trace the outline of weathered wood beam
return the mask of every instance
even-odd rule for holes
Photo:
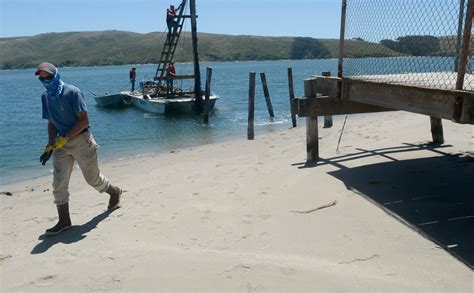
[[[466,109],[463,109],[464,116],[459,123],[474,123],[473,109],[474,92],[455,90],[447,90],[392,84],[359,80],[344,78],[342,84],[343,88],[342,99],[388,108],[401,110],[428,115],[432,117],[453,120],[453,105],[454,97],[461,97],[466,105]]]
[[[195,77],[194,75],[184,74],[177,74],[172,77],[175,79],[194,79]]]
[[[327,115],[325,116],[324,117],[324,128],[329,128],[333,126],[333,119],[332,115]],[[331,76],[331,72],[329,71],[325,71],[327,72],[322,72],[322,76],[326,77],[330,77]]]
[[[305,97],[299,97],[294,99],[293,104],[293,110],[301,117],[313,117],[329,115],[356,114],[354,113],[367,113],[389,111],[393,111],[396,109],[390,109],[372,105],[352,101],[337,99],[339,98],[320,97],[316,98],[316,97],[309,98]]]
[[[341,80],[341,79],[337,77],[325,76],[310,76],[312,77],[306,80],[310,83],[309,87],[317,94],[330,97],[337,97],[337,85]]]

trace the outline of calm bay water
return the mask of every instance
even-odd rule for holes
[[[335,75],[337,67],[337,59],[323,60],[246,62],[201,63],[202,80],[205,81],[205,67],[213,67],[212,89],[220,98],[211,117],[209,126],[202,125],[202,118],[190,115],[172,116],[149,114],[135,108],[111,109],[96,107],[93,94],[99,95],[129,89],[128,78],[129,66],[112,66],[69,68],[59,68],[63,80],[79,87],[86,97],[92,133],[100,146],[99,157],[101,161],[106,161],[196,145],[211,143],[237,137],[246,138],[248,97],[248,80],[250,71],[257,71],[256,104],[255,114],[256,138],[261,133],[292,127],[289,109],[287,67],[293,67],[295,93],[298,97],[303,94],[303,80],[312,75],[319,75],[323,71],[332,71]],[[50,161],[45,167],[39,164],[39,157],[47,140],[47,122],[41,118],[41,107],[40,96],[44,89],[34,75],[34,68],[25,70],[8,70],[0,71],[0,121],[3,131],[0,147],[0,184],[16,181],[49,173],[53,167]],[[265,71],[276,118],[271,121],[267,111],[259,76],[260,72]],[[137,80],[148,79],[154,75],[155,65],[137,65]],[[177,72],[192,72],[192,66],[188,64],[178,64]],[[450,70],[451,58],[445,58],[446,70]],[[182,84],[183,88],[191,88],[191,81]],[[421,69],[418,61],[416,70]]]
[[[336,70],[337,60],[317,60],[311,61],[232,62],[201,64],[202,77],[205,81],[205,69],[208,65],[213,68],[212,90],[220,96],[208,126],[202,125],[202,119],[193,115],[169,116],[146,113],[136,108],[110,109],[97,107],[93,98],[93,93],[98,95],[129,89],[128,72],[131,66],[115,66],[64,68],[59,69],[63,80],[79,87],[85,96],[88,108],[92,133],[100,146],[99,157],[101,161],[107,161],[144,154],[215,142],[236,137],[246,137],[249,71],[266,72],[276,118],[270,121],[258,75],[257,83],[255,119],[256,134],[290,127],[287,68],[293,67],[296,95],[302,95],[303,87],[303,79],[326,70]],[[44,89],[34,75],[34,68],[25,70],[8,70],[0,71],[0,120],[3,130],[2,139],[0,143],[0,170],[1,184],[47,174],[53,168],[50,161],[45,167],[39,164],[39,157],[47,140],[47,122],[41,118],[41,107],[40,96]],[[155,65],[137,65],[137,80],[152,78],[156,69]],[[178,64],[177,71],[192,72],[191,64]],[[188,89],[193,84],[188,81],[181,86]]]

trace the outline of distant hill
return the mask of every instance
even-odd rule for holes
[[[47,60],[60,66],[85,66],[157,63],[159,58],[166,35],[162,33],[152,33],[142,34],[115,30],[113,31],[50,33],[27,37],[0,38],[0,69],[32,68],[42,61]],[[338,57],[338,39],[320,39],[297,37],[287,37],[241,36],[198,33],[199,52],[201,61],[225,61],[299,59],[311,59],[334,58]],[[376,43],[372,43],[361,40],[348,41],[346,55],[351,57],[386,56],[400,56],[401,54]],[[192,61],[192,49],[190,33],[185,31],[181,37],[175,56],[177,62]]]

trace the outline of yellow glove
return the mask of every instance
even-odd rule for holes
[[[42,165],[45,165],[51,156],[53,152],[53,150],[60,149],[64,147],[67,144],[68,140],[66,137],[60,136],[58,137],[57,137],[54,144],[46,147],[43,153],[40,157],[40,161]]]
[[[53,145],[51,145],[47,146],[44,150],[44,152],[49,152],[54,150]]]
[[[60,136],[56,138],[55,142],[52,146],[53,151],[54,150],[56,149],[60,149],[62,148],[67,144],[68,140],[66,137]]]

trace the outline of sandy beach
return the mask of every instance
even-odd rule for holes
[[[240,139],[101,164],[102,172],[125,190],[121,208],[111,213],[105,212],[108,196],[97,192],[86,184],[79,169],[75,167],[70,186],[70,206],[73,228],[55,237],[43,237],[43,231],[56,223],[57,216],[51,192],[52,175],[0,187],[1,232],[0,245],[0,292],[165,291],[266,291],[270,292],[319,291],[417,291],[474,292],[474,232],[474,127],[443,120],[446,143],[438,148],[427,144],[431,139],[429,117],[402,112],[349,116],[338,153],[336,148],[343,120],[336,120],[332,129],[320,128],[320,162],[306,165],[305,126],[264,134],[256,132],[255,141]]]

